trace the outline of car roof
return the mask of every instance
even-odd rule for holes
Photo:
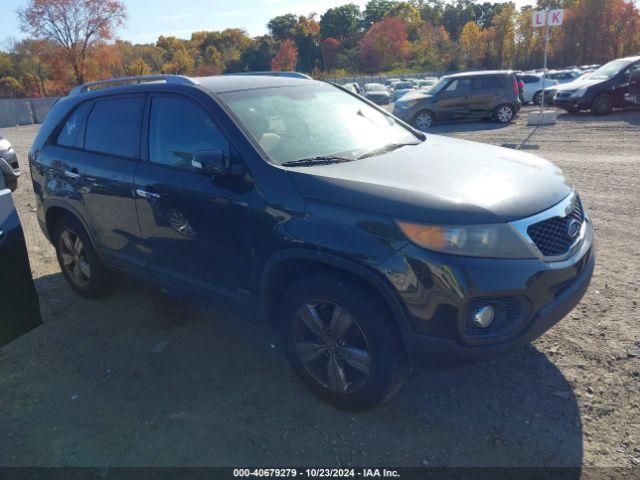
[[[201,77],[190,77],[171,75],[155,75],[135,77],[123,77],[104,80],[84,84],[76,87],[70,92],[69,96],[88,95],[99,96],[113,92],[123,93],[129,91],[144,91],[146,87],[162,82],[173,85],[200,87],[212,94],[234,91],[262,88],[306,85],[320,83],[312,79],[298,77],[263,75],[257,74],[255,75],[228,75]]]
[[[231,74],[229,75],[202,77],[195,77],[191,79],[204,89],[214,94],[242,90],[247,90],[259,88],[294,86],[313,84],[318,82],[311,79],[299,78],[284,76],[256,75],[235,75]]]
[[[513,74],[513,71],[505,70],[488,70],[484,71],[476,71],[464,72],[448,75],[446,76],[449,78],[453,78],[466,77],[475,76],[496,75],[500,75]]]

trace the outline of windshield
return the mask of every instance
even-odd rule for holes
[[[610,79],[631,63],[631,60],[614,60],[604,65],[596,70],[591,74],[590,78],[594,79],[598,78],[603,79]]]
[[[450,79],[449,77],[442,77],[439,81],[432,86],[427,92],[434,95],[438,93],[440,91],[446,86]]]
[[[230,92],[219,95],[222,100],[241,122],[274,163],[278,164],[317,157],[340,157],[353,160],[368,152],[393,144],[418,143],[421,139],[397,123],[392,116],[384,114],[353,96],[326,83],[291,87],[278,87]]]
[[[399,89],[408,89],[413,88],[413,84],[409,82],[400,82],[395,84],[394,85],[394,89],[398,90]]]

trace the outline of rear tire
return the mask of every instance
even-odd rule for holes
[[[541,105],[542,97],[542,93],[543,92],[539,91],[535,93],[532,100],[534,105],[539,106]]]
[[[599,93],[593,100],[590,107],[592,114],[599,116],[607,115],[612,112],[613,106],[613,101],[611,97],[608,93]]]
[[[499,123],[506,124],[512,121],[516,113],[515,109],[512,105],[508,104],[502,104],[497,106],[494,110],[492,117],[495,121]]]
[[[423,131],[427,130],[435,124],[435,115],[431,112],[427,110],[424,110],[417,113],[414,117],[413,122],[413,126],[419,130]]]
[[[292,367],[309,389],[322,400],[339,408],[354,411],[369,409],[381,404],[391,397],[401,386],[406,376],[408,366],[401,338],[394,321],[383,302],[368,288],[357,280],[335,274],[317,273],[303,278],[291,286],[284,296],[280,313],[280,322],[285,353]]]
[[[105,295],[109,290],[109,275],[102,265],[93,247],[91,240],[78,220],[70,216],[64,216],[56,223],[52,239],[55,247],[59,264],[65,278],[73,290],[79,295],[85,298],[97,298]]]

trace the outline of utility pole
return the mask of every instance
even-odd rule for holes
[[[544,58],[543,67],[542,90],[542,96],[540,106],[540,112],[542,113],[544,109],[545,95],[546,82],[547,64],[548,50],[550,31],[549,20],[548,16],[549,14],[549,10],[546,6],[545,11],[545,37]]]

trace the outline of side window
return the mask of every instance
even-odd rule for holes
[[[455,79],[446,87],[445,91],[449,93],[463,94],[469,92],[471,85],[471,80],[468,78],[463,78],[459,79]]]
[[[89,115],[87,123],[84,149],[92,151],[126,157],[136,157],[139,151],[140,137],[140,120],[143,103],[143,95],[133,97],[117,97],[98,100]]]
[[[191,162],[195,153],[203,151],[221,150],[227,155],[229,150],[228,141],[207,112],[199,106],[186,98],[158,96],[152,99],[149,127],[149,160],[154,163],[187,169],[193,169]]]
[[[85,102],[76,108],[68,119],[59,133],[56,142],[59,146],[82,148],[83,144],[85,125],[87,115],[93,102]]]
[[[474,79],[473,86],[473,90],[486,90],[499,89],[503,87],[503,82],[501,78],[496,76],[490,76],[488,77],[479,77]]]

